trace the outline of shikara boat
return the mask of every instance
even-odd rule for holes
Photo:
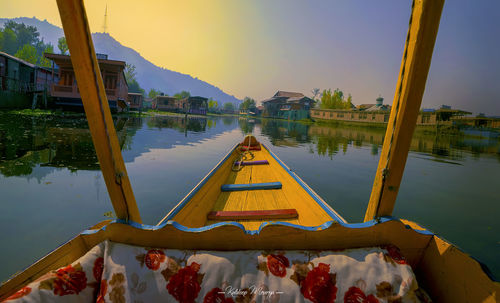
[[[272,291],[273,285],[280,285],[281,303],[291,296],[298,302],[407,302],[427,302],[426,296],[401,297],[401,293],[414,288],[413,277],[435,302],[499,302],[500,284],[492,278],[485,266],[442,238],[413,222],[391,216],[404,168],[411,139],[424,90],[443,4],[442,0],[414,0],[396,92],[371,196],[363,223],[348,223],[294,173],[268,148],[251,136],[238,143],[188,195],[155,226],[143,225],[120,151],[97,61],[82,0],[57,0],[60,14],[96,151],[117,219],[101,222],[78,235],[0,286],[0,300],[14,301],[29,298],[33,301],[43,301],[53,295],[57,299],[86,294],[88,301],[132,302],[130,295],[141,295],[153,287],[142,280],[153,275],[160,277],[155,285],[165,301],[189,302],[280,301],[278,293],[256,299],[228,295],[227,281],[217,280],[218,274],[227,272],[222,260],[235,260],[231,268],[246,268],[254,273],[248,277],[259,277],[268,283],[260,288],[264,291]],[[124,273],[110,273],[121,258],[129,258],[133,272],[128,272],[125,265],[119,267]],[[393,282],[369,283],[370,274],[374,280],[382,276]],[[208,291],[202,287],[208,281],[217,286]],[[367,267],[370,260],[383,267]],[[395,270],[401,270],[392,275],[385,275]],[[352,285],[342,286],[348,279]],[[338,257],[345,261],[335,263]],[[237,282],[244,286],[240,276]],[[88,263],[89,255],[95,257]]]
[[[269,221],[279,221],[310,228],[322,225],[333,220],[341,222],[347,222],[338,214],[293,172],[271,151],[252,136],[247,136],[241,144],[237,144],[203,180],[159,223],[174,221],[184,226],[192,228],[199,228],[225,221],[236,222],[238,226],[249,232],[255,232]]]

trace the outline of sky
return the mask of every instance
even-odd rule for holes
[[[210,83],[241,99],[247,95],[258,101],[271,97],[277,90],[298,91],[310,96],[312,88],[339,88],[346,94],[352,94],[354,104],[371,103],[380,95],[385,98],[384,103],[392,104],[411,10],[411,0],[209,0],[160,0],[84,0],[92,32],[103,32],[105,6],[108,5],[108,32],[123,45],[133,48],[149,61],[164,68],[188,74]],[[446,0],[422,104],[423,108],[437,108],[443,104],[475,113],[481,112],[490,115],[500,115],[500,0]],[[0,18],[33,17],[61,26],[55,1],[23,0],[0,0]]]

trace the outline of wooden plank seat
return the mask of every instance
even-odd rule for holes
[[[248,151],[246,150],[255,151],[260,151],[261,149],[260,143],[259,145],[252,146],[248,146],[240,145],[240,150],[243,151]]]
[[[267,165],[270,163],[266,160],[259,160],[255,161],[237,161],[233,164],[236,166],[239,165],[243,166],[256,165]]]
[[[293,219],[298,218],[298,213],[296,209],[277,209],[273,210],[262,210],[240,211],[212,211],[208,213],[207,218],[209,220],[217,220],[221,221],[236,220],[255,220],[278,219]]]
[[[240,184],[225,184],[221,186],[221,191],[224,192],[237,191],[258,190],[276,189],[280,189],[283,187],[282,186],[281,182],[270,182],[266,183],[262,183]]]

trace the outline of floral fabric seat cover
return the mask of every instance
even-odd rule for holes
[[[349,302],[430,302],[428,296],[419,289],[412,269],[394,246],[333,251],[191,251],[147,248],[121,244],[105,241],[96,246],[74,263],[47,274],[23,288],[8,298],[4,302],[132,302],[136,303],[157,302],[196,302],[211,303],[264,302],[268,303],[283,302]]]

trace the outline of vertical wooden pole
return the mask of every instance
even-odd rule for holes
[[[113,205],[117,218],[141,223],[140,215],[127,174],[121,153],[109,106],[92,40],[83,0],[57,0],[59,10],[76,78],[85,110],[94,145],[111,201]]]
[[[425,88],[426,82],[439,25],[444,0],[414,0],[412,12],[401,66],[394,99],[380,158],[367,210],[364,217],[365,222],[381,216],[391,215],[393,210],[403,173],[411,141]]]

